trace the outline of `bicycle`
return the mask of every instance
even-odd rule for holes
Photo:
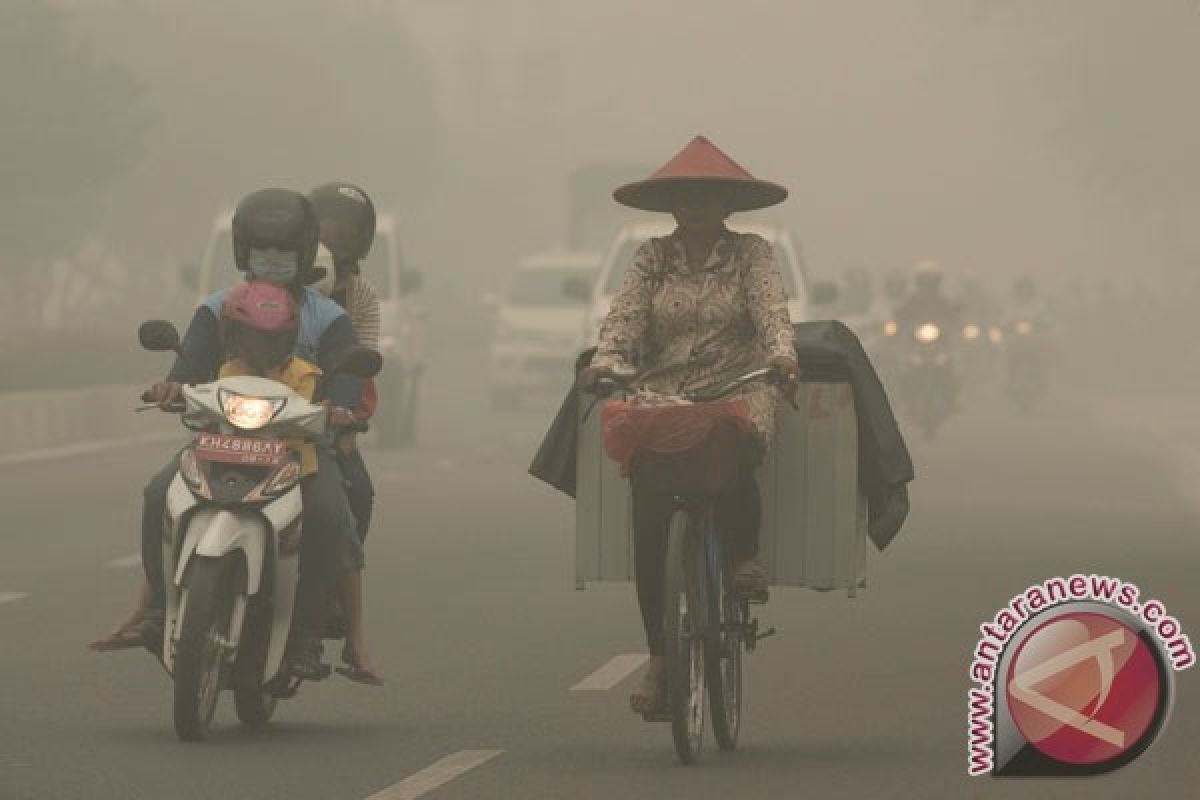
[[[711,461],[707,475],[700,481],[673,456],[635,459],[633,479],[663,487],[672,496],[674,507],[668,529],[666,566],[664,572],[664,660],[667,688],[667,713],[677,754],[683,764],[694,763],[703,747],[706,704],[711,712],[713,732],[721,751],[736,749],[742,718],[743,684],[743,652],[754,652],[759,641],[776,633],[774,628],[760,632],[758,620],[751,615],[750,605],[765,602],[765,597],[749,597],[738,593],[733,585],[733,569],[713,513],[721,489],[729,487],[741,468],[736,448],[745,435],[732,426],[715,426],[700,456]],[[765,368],[744,374],[713,390],[684,393],[683,398],[693,403],[715,402],[751,383],[763,380],[777,384],[782,380],[775,369]],[[600,378],[595,392],[602,397],[629,388],[637,377]]]

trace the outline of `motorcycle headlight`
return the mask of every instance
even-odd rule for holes
[[[248,396],[221,389],[218,396],[219,403],[228,422],[236,428],[247,431],[260,429],[269,423],[285,404],[285,400]]]
[[[963,329],[963,336],[965,340],[972,341],[977,340],[981,334],[981,330],[979,326],[974,324],[967,324]]]
[[[925,344],[930,344],[937,341],[941,335],[940,327],[933,323],[925,323],[917,327],[914,335],[918,342]]]
[[[889,321],[884,324],[883,332],[885,336],[891,337],[896,335],[898,331],[898,325],[896,321]]]
[[[988,333],[988,339],[993,344],[999,344],[1003,342],[1004,336],[1003,331],[997,327],[990,327]]]
[[[1015,328],[1018,335],[1028,335],[1032,333],[1033,329],[1033,323],[1028,320],[1021,320],[1016,323]]]

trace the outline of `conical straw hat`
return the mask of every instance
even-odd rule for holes
[[[697,136],[675,156],[647,179],[622,186],[614,192],[614,199],[621,204],[648,211],[670,212],[675,206],[679,188],[705,187],[729,197],[730,211],[744,211],[767,207],[783,201],[787,196],[787,189],[777,184],[757,179],[703,136]]]

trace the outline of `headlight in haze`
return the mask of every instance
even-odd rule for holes
[[[918,326],[914,334],[917,341],[927,345],[937,341],[941,335],[940,327],[933,323],[925,323]]]
[[[972,341],[977,340],[981,334],[981,330],[979,326],[975,324],[967,324],[963,329],[963,336],[965,340]]]
[[[1032,333],[1033,329],[1033,325],[1031,321],[1025,320],[1019,320],[1015,326],[1016,332],[1020,335],[1028,335]]]
[[[1003,331],[998,327],[989,327],[988,336],[989,341],[993,344],[998,344],[1002,343],[1004,338]]]
[[[898,325],[896,321],[889,321],[884,324],[883,332],[885,336],[891,337],[896,335],[898,331]]]
[[[219,401],[223,412],[228,422],[235,427],[242,430],[257,430],[269,423],[284,404],[285,400],[254,397],[223,390],[219,394]]]

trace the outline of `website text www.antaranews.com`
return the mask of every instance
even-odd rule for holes
[[[1158,638],[1175,671],[1193,666],[1196,659],[1192,645],[1177,619],[1168,614],[1162,602],[1153,599],[1142,602],[1140,589],[1134,584],[1108,576],[1076,574],[1066,578],[1054,577],[1029,587],[1017,595],[988,622],[980,626],[982,635],[973,654],[970,671],[971,681],[979,685],[968,691],[969,743],[969,771],[973,776],[991,771],[995,692],[994,687],[995,673],[1008,641],[1025,621],[1047,609],[1064,603],[1091,601],[1105,603],[1134,615]]]

